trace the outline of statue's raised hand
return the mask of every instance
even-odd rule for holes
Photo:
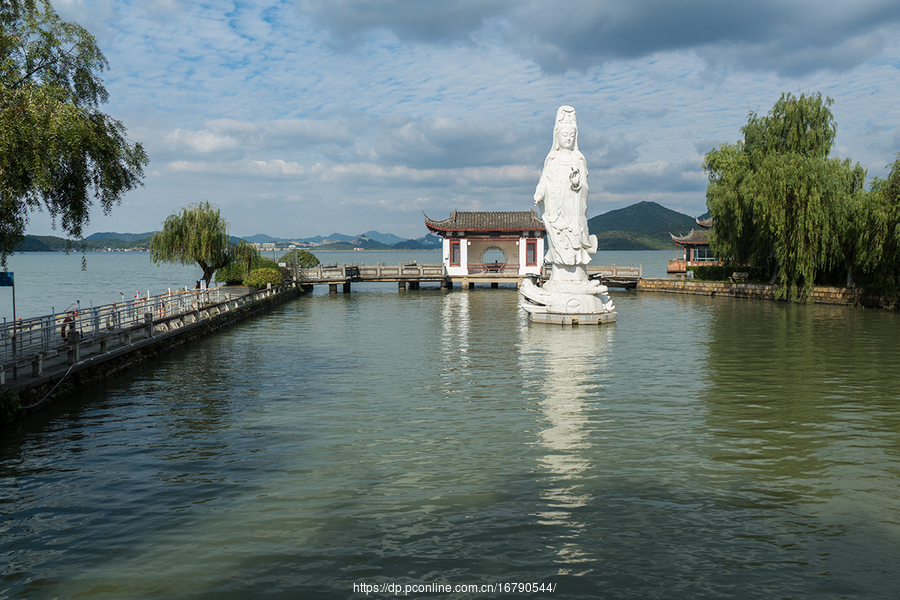
[[[570,182],[573,190],[577,191],[581,186],[581,182],[580,169],[573,167],[571,172],[569,176]]]

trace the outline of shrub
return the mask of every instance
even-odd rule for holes
[[[232,264],[218,269],[215,273],[215,282],[218,284],[233,285],[241,285],[243,278],[243,269],[242,265]]]
[[[313,254],[305,250],[297,250],[299,266],[302,267],[313,267],[319,265],[320,263],[319,259]],[[282,256],[279,262],[284,263],[290,266],[293,264],[293,255],[294,251],[292,250]]]
[[[7,389],[0,393],[0,422],[6,422],[10,421],[24,412],[17,393],[11,390]]]
[[[283,277],[279,268],[262,268],[252,271],[243,281],[243,285],[254,288],[265,288],[270,282],[273,286],[283,283]]]
[[[246,265],[237,263],[233,263],[225,267],[218,269],[215,274],[215,282],[227,285],[242,285],[246,276]],[[260,257],[252,261],[250,268],[250,272],[258,269],[269,268],[278,269],[277,265],[271,259]]]

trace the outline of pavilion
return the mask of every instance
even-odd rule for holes
[[[709,230],[713,225],[713,217],[705,219],[696,218],[696,222],[700,228],[699,230],[692,229],[687,235],[681,236],[670,235],[675,243],[683,247],[684,254],[682,259],[673,259],[669,261],[667,271],[671,273],[684,273],[688,267],[705,265],[710,266],[723,264],[711,252],[708,239]]]
[[[447,219],[436,220],[425,215],[425,223],[429,230],[443,238],[443,263],[448,277],[452,280],[461,282],[466,287],[478,280],[487,280],[493,283],[502,280],[518,280],[529,275],[540,275],[543,263],[545,226],[533,211],[501,212],[463,212],[454,210]]]

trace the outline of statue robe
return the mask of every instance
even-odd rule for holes
[[[545,225],[548,244],[546,261],[553,264],[570,266],[587,265],[597,247],[596,237],[589,235],[586,213],[588,191],[586,162],[582,154],[576,150],[570,153],[554,152],[547,157],[535,194],[543,197],[544,208],[542,218]],[[581,184],[577,191],[573,189],[570,179],[570,174],[573,168],[577,168],[581,175]]]

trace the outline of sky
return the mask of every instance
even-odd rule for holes
[[[218,206],[236,237],[262,233],[292,240],[336,233],[354,235],[373,230],[413,239],[426,234],[423,215],[444,219],[453,209],[488,211],[529,210],[544,158],[550,148],[556,108],[566,103],[577,110],[580,149],[586,157],[590,178],[588,217],[647,200],[695,217],[706,212],[703,155],[720,144],[737,142],[750,113],[766,114],[784,92],[830,96],[838,131],[832,155],[861,163],[871,176],[884,176],[900,150],[900,2],[893,0],[758,0],[752,3],[715,0],[570,0],[563,2],[496,0],[205,0],[55,0],[54,7],[65,20],[76,21],[95,36],[110,65],[102,76],[111,99],[102,110],[126,125],[129,139],[142,143],[150,158],[142,187],[130,192],[107,216],[96,206],[84,234],[107,231],[139,233],[159,229],[167,216],[204,199]],[[45,214],[34,214],[27,233],[60,236]]]

